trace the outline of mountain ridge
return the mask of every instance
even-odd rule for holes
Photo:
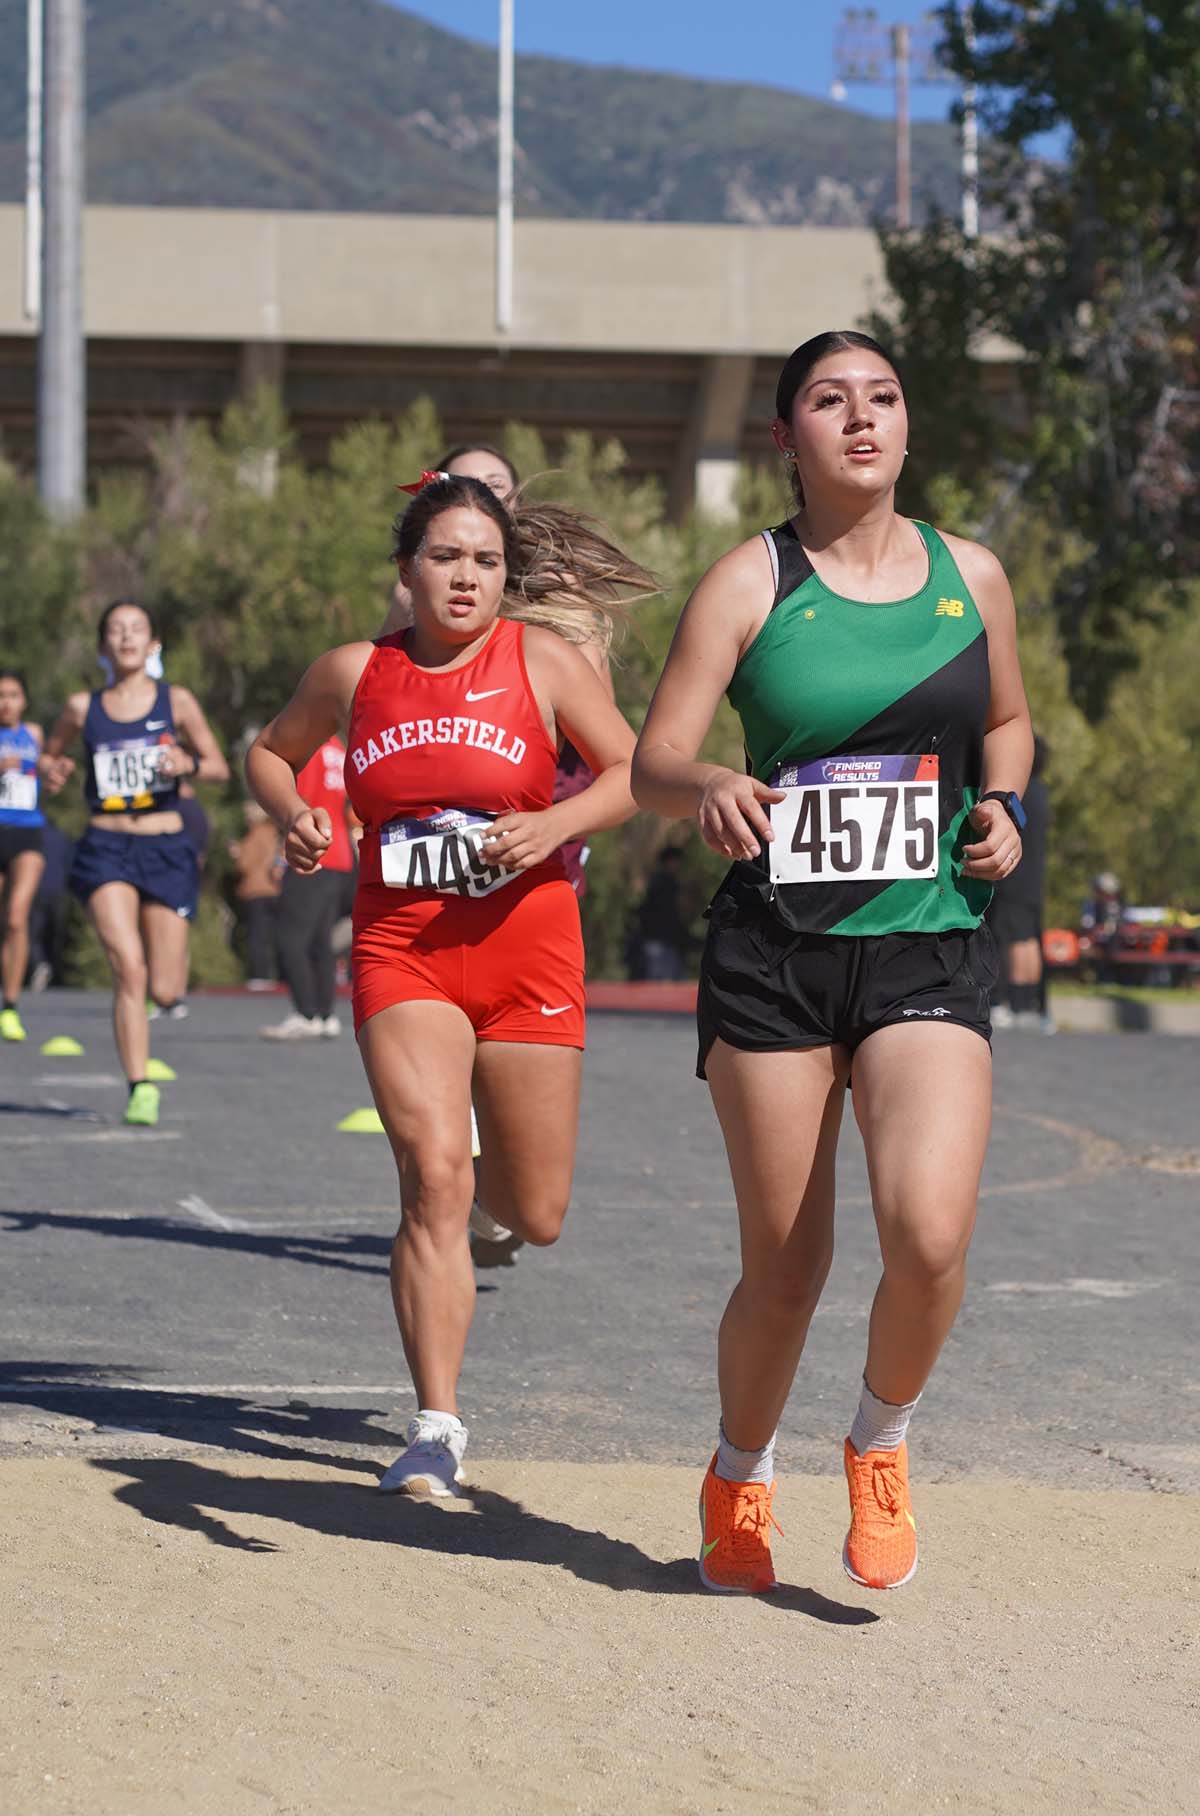
[[[488,47],[373,0],[92,0],[88,12],[88,200],[153,205],[483,214],[495,208],[496,53]],[[521,215],[593,219],[869,226],[886,213],[895,192],[891,123],[781,88],[527,55],[518,58],[516,200]],[[24,184],[25,0],[0,0],[0,200],[20,200]],[[914,210],[957,207],[958,137],[949,124],[921,123],[912,128]]]

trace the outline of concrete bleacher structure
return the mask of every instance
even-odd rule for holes
[[[675,515],[697,502],[717,515],[729,509],[738,462],[767,459],[773,389],[780,361],[795,345],[822,328],[856,325],[887,297],[878,237],[866,230],[525,220],[516,223],[514,328],[499,339],[493,323],[494,222],[486,218],[90,206],[85,216],[84,279],[90,467],[141,460],[136,426],[184,415],[215,419],[238,392],[263,379],[278,384],[304,456],[319,462],[332,436],[355,419],[400,413],[421,395],[433,399],[449,437],[498,434],[514,418],[535,425],[551,447],[571,428],[621,439],[633,474],[661,478]],[[0,437],[7,458],[32,464],[36,414],[36,334],[21,312],[22,209],[0,206]],[[989,386],[1003,394],[1009,367],[1001,347],[980,350]]]

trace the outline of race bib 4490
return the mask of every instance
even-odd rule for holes
[[[939,770],[937,755],[909,756],[828,757],[802,766],[786,765],[777,770],[771,786],[785,790],[786,799],[769,806],[774,840],[769,846],[771,880],[778,883],[851,882],[934,879],[938,874]]]
[[[423,819],[397,819],[380,827],[381,876],[388,887],[433,889],[443,893],[482,897],[514,880],[518,873],[489,863],[482,857],[482,842],[492,824],[492,816],[463,809],[443,809]]]

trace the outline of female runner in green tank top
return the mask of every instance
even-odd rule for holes
[[[993,882],[1016,866],[1033,742],[1018,661],[1012,595],[1000,565],[985,548],[898,515],[893,495],[906,453],[907,411],[896,364],[866,335],[823,333],[797,349],[780,374],[773,439],[794,472],[795,516],[718,560],[687,603],[638,745],[632,780],[639,804],[675,819],[696,815],[704,841],[734,862],[713,903],[699,991],[700,1060],[723,1131],[739,1208],[742,1268],[719,1334],[720,1434],[701,1494],[701,1577],[709,1588],[749,1594],[775,1586],[770,1547],[774,1437],[832,1258],[835,1153],[847,1082],[866,1149],[883,1270],[871,1311],[863,1388],[843,1454],[852,1511],[842,1561],[853,1579],[873,1588],[899,1587],[917,1568],[916,1530],[907,1486],[907,1422],[958,1311],[990,1121],[991,1073],[987,998],[996,963],[983,915]],[[743,721],[749,773],[698,761],[697,755],[724,692]]]

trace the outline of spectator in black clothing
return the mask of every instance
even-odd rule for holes
[[[678,847],[668,846],[661,850],[636,916],[640,947],[640,974],[651,981],[678,981],[684,976],[684,953],[689,941],[688,930],[682,918],[680,906],[680,887],[682,852]]]
[[[987,917],[1000,952],[1000,975],[993,1002],[993,1021],[996,1026],[1040,1027],[1047,1034],[1055,1031],[1047,1006],[1042,945],[1043,906],[1050,797],[1042,774],[1048,753],[1044,740],[1035,734],[1032,774],[1023,799],[1027,822],[1022,835],[1022,859],[1012,875],[995,884]]]
[[[30,956],[29,987],[35,992],[50,984],[60,988],[65,983],[64,964],[69,908],[68,878],[75,844],[48,818],[43,831],[44,868],[30,913]]]

